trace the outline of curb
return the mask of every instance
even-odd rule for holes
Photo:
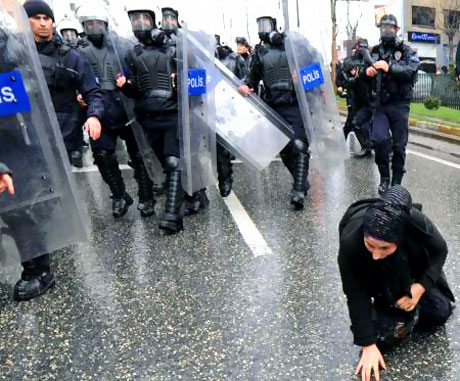
[[[443,140],[455,144],[460,145],[460,127],[454,127],[436,123],[424,121],[420,121],[413,118],[409,118],[409,125],[410,131],[416,134],[434,138],[434,139]],[[347,113],[342,110],[339,110],[341,116],[346,117]]]

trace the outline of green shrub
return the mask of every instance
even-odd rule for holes
[[[432,96],[428,96],[430,97],[426,97],[424,101],[424,105],[427,109],[432,110],[434,109],[435,110],[439,109],[441,103],[439,98]]]

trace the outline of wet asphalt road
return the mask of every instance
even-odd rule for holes
[[[289,205],[291,178],[280,162],[276,161],[262,173],[251,172],[241,164],[235,165],[235,195],[261,235],[269,251],[263,255],[244,240],[234,217],[215,189],[208,190],[211,205],[204,213],[186,219],[184,232],[175,236],[165,236],[158,230],[156,217],[141,219],[135,205],[120,221],[112,218],[108,190],[97,172],[76,173],[77,182],[88,213],[91,230],[90,242],[57,252],[53,259],[58,281],[57,287],[48,294],[30,302],[18,303],[11,300],[12,286],[19,276],[21,268],[11,260],[0,267],[0,379],[17,380],[289,380],[354,380],[353,372],[359,356],[359,348],[353,345],[345,299],[342,292],[336,259],[338,248],[338,222],[346,208],[355,200],[374,196],[379,177],[372,159],[350,159],[327,177],[312,168],[310,175],[311,189],[305,211],[294,212]],[[412,137],[404,183],[412,193],[414,201],[422,203],[424,212],[436,223],[449,245],[446,274],[456,296],[460,296],[460,158],[450,153],[460,152],[460,147],[432,141],[426,138]],[[385,380],[460,380],[460,319],[456,311],[445,327],[419,334],[385,357],[390,371],[382,373]],[[124,170],[129,193],[136,195],[136,187],[130,170]],[[161,213],[163,197],[158,200],[157,215]]]

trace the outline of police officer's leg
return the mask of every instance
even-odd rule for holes
[[[138,209],[142,217],[148,217],[154,215],[154,210],[155,202],[153,194],[153,183],[150,179],[140,152],[131,127],[127,126],[122,128],[119,136],[126,142],[127,150],[131,160],[132,166],[134,170],[134,178],[136,179],[138,186],[138,196],[139,200]]]
[[[79,123],[78,113],[76,111],[72,113],[57,113],[59,123],[64,142],[68,155],[70,161],[73,166],[79,168],[83,167],[82,150],[83,130],[81,125]]]
[[[171,121],[175,128],[169,128],[164,131],[164,144],[163,148],[164,156],[164,166],[166,174],[167,189],[166,196],[165,211],[161,217],[159,225],[160,229],[170,234],[173,234],[183,230],[184,204],[184,193],[181,182],[180,155],[180,151],[177,128],[177,117],[173,117],[175,119]]]
[[[371,149],[370,134],[371,126],[372,112],[366,107],[361,107],[357,112],[354,121],[354,130],[357,138],[361,146],[364,151],[364,156],[371,156]]]
[[[40,235],[44,234],[34,220],[34,213],[40,208],[44,214],[49,210],[46,205],[40,204],[36,204],[33,211],[28,210],[27,207],[2,214],[1,218],[8,227],[8,234],[12,237],[16,244],[18,251],[23,258],[30,258],[32,253],[41,252],[46,251],[45,247],[37,247],[40,243]],[[50,254],[45,254],[22,262],[23,269],[20,280],[15,284],[13,292],[13,298],[18,301],[30,300],[43,294],[55,285],[55,277],[50,265]],[[33,237],[33,239],[28,238]]]
[[[405,167],[406,149],[408,141],[408,125],[410,105],[406,103],[401,104],[396,104],[391,107],[391,111],[388,115],[390,122],[390,127],[392,132],[393,144],[392,173],[392,185],[401,184],[405,172],[404,165]]]
[[[112,193],[111,197],[113,201],[112,204],[112,212],[114,217],[119,218],[126,214],[129,207],[133,202],[132,198],[126,193],[125,185],[119,166],[115,152],[116,146],[116,142],[118,134],[117,130],[103,130],[101,137],[97,140],[90,140],[94,161],[97,166],[102,177],[109,187]]]
[[[217,161],[218,181],[218,185],[220,193],[222,197],[227,197],[231,193],[233,180],[233,165],[232,163],[233,155],[219,143],[217,143]]]
[[[372,125],[372,140],[374,145],[375,155],[375,159],[380,175],[380,183],[378,189],[379,194],[383,194],[388,189],[390,182],[389,154],[390,150],[390,146],[389,121],[386,114],[385,106],[381,106],[375,113]]]

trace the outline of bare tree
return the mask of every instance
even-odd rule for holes
[[[338,30],[337,24],[336,7],[337,0],[330,0],[331,10],[332,32],[331,55],[331,73],[333,85],[335,90],[336,90],[335,80],[336,78],[336,71],[337,59],[336,50]]]
[[[460,22],[460,0],[438,0],[438,9],[442,10],[442,12],[438,12],[436,23],[437,28],[444,34],[448,37],[449,56],[449,62],[452,63],[454,62],[454,38],[456,34],[459,30]]]

